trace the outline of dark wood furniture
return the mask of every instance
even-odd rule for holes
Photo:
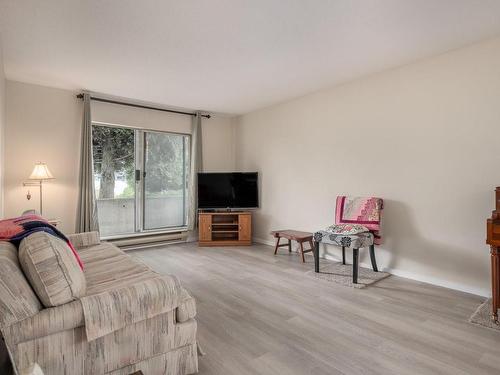
[[[500,187],[496,187],[495,195],[496,203],[496,208],[492,213],[492,217],[487,220],[487,237],[486,242],[490,247],[491,269],[492,300],[492,317],[495,322],[498,322],[498,310],[500,307]]]
[[[252,245],[252,217],[251,212],[199,212],[199,246],[225,246]]]
[[[271,234],[276,238],[276,242],[274,255],[276,255],[279,247],[287,246],[290,253],[291,251],[291,240],[298,242],[300,247],[300,251],[303,263],[305,263],[305,259],[304,254],[313,251],[313,244],[312,240],[313,238],[313,234],[309,232],[305,232],[293,230],[281,230],[277,231],[272,231]],[[304,250],[303,242],[308,242],[310,247],[309,249]],[[280,244],[280,238],[284,238],[288,240],[288,243]]]

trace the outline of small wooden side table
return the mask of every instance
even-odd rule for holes
[[[309,232],[298,231],[294,230],[279,230],[277,231],[272,231],[271,234],[276,238],[276,242],[274,255],[276,255],[279,247],[288,246],[289,253],[291,250],[291,240],[296,241],[300,246],[300,251],[303,263],[305,263],[304,253],[313,252],[313,244],[312,240],[313,238],[313,234]],[[304,251],[303,243],[308,241],[310,248],[305,250]],[[283,238],[288,239],[288,243],[280,244],[280,239]]]

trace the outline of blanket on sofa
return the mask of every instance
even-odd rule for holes
[[[379,245],[382,241],[380,230],[381,230],[381,211],[383,208],[383,201],[381,198],[371,197],[358,197],[338,196],[336,202],[336,209],[335,224],[357,224],[362,225],[367,228],[373,233],[375,244]]]
[[[59,238],[67,243],[74,255],[81,269],[83,270],[83,264],[76,250],[68,238],[54,226],[48,223],[43,217],[32,214],[25,215],[15,218],[0,220],[0,241],[8,241],[18,247],[22,240],[33,233],[42,231]]]
[[[116,289],[80,298],[83,308],[87,340],[90,341],[120,329],[124,327],[172,310],[181,304],[185,296],[179,281],[175,276],[157,274],[158,276]]]

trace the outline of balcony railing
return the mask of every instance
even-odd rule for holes
[[[107,236],[121,234],[130,234],[136,232],[135,215],[135,198],[111,198],[109,199],[97,199],[97,205],[100,231],[102,236]],[[144,214],[144,229],[148,230],[172,227],[180,227],[185,225],[185,217],[184,198],[181,196],[168,196],[164,197],[154,197],[145,199]]]

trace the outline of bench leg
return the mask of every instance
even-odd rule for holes
[[[342,246],[342,264],[344,265],[346,264],[345,259],[345,248],[346,247]]]
[[[314,252],[313,250],[314,255],[315,267],[315,272],[318,273],[319,273],[319,242],[316,242],[315,240],[314,245]]]
[[[372,267],[374,272],[378,272],[378,270],[375,257],[375,250],[374,245],[371,245],[369,249],[371,262],[372,263]]]
[[[353,284],[357,284],[358,282],[358,267],[359,253],[359,249],[353,249]]]
[[[303,246],[303,242],[299,242],[300,246],[300,251],[302,259],[302,262],[305,263],[304,251]]]
[[[280,237],[277,237],[276,244],[275,248],[274,255],[276,255],[278,250],[280,241]]]
[[[291,241],[289,238],[288,243],[288,248],[290,254],[292,251]]]

